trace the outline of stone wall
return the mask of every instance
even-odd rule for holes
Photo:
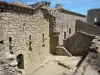
[[[2,52],[4,52],[5,56],[9,56],[5,54],[7,52],[13,51],[16,57],[18,58],[21,54],[23,58],[24,63],[23,61],[24,66],[23,69],[20,69],[23,71],[23,75],[30,75],[35,69],[39,67],[39,66],[46,58],[46,57],[49,53],[49,45],[50,47],[50,52],[55,52],[56,46],[61,45],[63,45],[63,40],[66,39],[71,36],[75,33],[75,28],[76,20],[78,19],[84,21],[86,21],[86,17],[82,15],[74,13],[74,12],[69,11],[65,12],[61,10],[63,8],[57,9],[59,8],[52,9],[48,8],[50,4],[51,3],[42,3],[43,8],[39,8],[41,7],[41,3],[39,3],[39,7],[37,2],[36,7],[32,8],[30,7],[26,7],[18,5],[8,3],[4,2],[0,2],[0,33],[1,31],[0,36],[3,36],[1,37],[0,38],[0,43],[2,44],[1,49],[5,51]],[[50,43],[49,44],[49,39],[50,39]],[[4,56],[1,56],[2,60],[3,59],[2,57]],[[43,7],[47,6],[46,7],[46,8]],[[50,38],[49,37],[50,35]],[[51,48],[52,47],[54,48]]]
[[[86,23],[79,20],[77,20],[76,23],[75,32],[80,31],[86,32],[87,33],[91,35],[94,35],[99,36],[100,35],[99,31],[100,33],[100,28],[98,28],[98,27],[93,25],[93,24]]]
[[[63,40],[66,39],[75,33],[75,28],[76,20],[79,20],[77,19],[84,21],[86,21],[86,17],[82,17],[80,16],[74,15],[68,12],[64,13],[65,12],[60,11],[60,9],[56,10],[58,9],[55,9],[51,11],[52,15],[56,18],[54,20],[55,24],[53,25],[54,29],[54,32],[59,32],[60,33],[59,36],[59,45],[63,45]],[[64,31],[66,34],[66,38],[64,38]]]
[[[20,54],[23,54],[24,58],[24,66],[23,73],[24,71],[23,75],[28,75],[36,69],[46,58],[46,57],[49,53],[49,23],[45,18],[44,20],[44,16],[40,9],[36,13],[32,14],[28,14],[26,13],[16,12],[11,10],[8,12],[1,12],[0,15],[0,27],[3,31],[3,38],[0,37],[0,40],[3,40],[4,44],[4,50],[7,52],[12,51],[14,52],[16,56]]]
[[[66,48],[67,49],[72,53],[75,53],[76,51],[76,54],[79,50],[80,52],[84,51],[84,52],[88,50],[92,43],[92,41],[94,38],[94,36],[90,36],[80,32],[75,33],[73,36],[69,37],[66,41],[65,39],[64,45]]]
[[[76,20],[81,20],[86,22],[86,17],[84,16],[76,15],[68,11],[69,12],[65,12],[61,11],[62,8],[59,9],[57,8],[53,9],[48,9],[47,14],[48,12],[51,17],[50,24],[50,51],[55,53],[56,49],[56,48],[55,44],[62,45],[63,45],[63,44],[64,39],[66,39],[71,36],[75,33],[75,30]],[[58,38],[58,40],[55,40],[55,38]]]
[[[90,23],[94,24],[94,22],[100,22],[100,9],[90,9],[88,12],[87,18],[87,22]]]

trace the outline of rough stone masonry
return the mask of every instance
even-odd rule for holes
[[[67,10],[66,10],[59,5],[55,6],[57,7],[53,9],[48,6],[50,6],[50,2],[45,2],[35,3],[37,4],[33,5],[33,8],[29,6],[22,6],[16,3],[14,4],[4,2],[0,2],[0,75],[7,75],[5,74],[11,75],[15,75],[20,74],[25,75],[29,75],[34,71],[43,63],[46,58],[50,53],[55,54],[56,52],[56,47],[63,44],[64,39],[66,39],[71,36],[75,33],[76,21],[76,20],[80,20],[86,22],[86,17],[87,16]]]
[[[29,73],[33,72],[46,58],[46,57],[49,53],[49,22],[48,20],[44,18],[44,14],[42,13],[41,9],[36,9],[28,8],[13,4],[6,3],[4,2],[0,2],[0,11],[1,9],[0,16],[0,43],[1,47],[0,54],[1,58],[0,56],[1,61],[0,63],[5,64],[1,62],[3,62],[3,59],[5,63],[7,61],[5,60],[12,61],[13,63],[14,58],[8,58],[8,54],[7,56],[6,53],[10,53],[12,51],[16,56],[18,63],[17,67],[22,70],[23,74],[24,75],[29,75]],[[12,62],[7,62],[8,66]],[[3,70],[0,66],[1,70],[2,72]],[[6,72],[3,73],[6,75]],[[3,74],[1,74],[0,75],[4,75]],[[10,66],[12,66],[11,64]],[[2,73],[1,71],[0,73]],[[11,75],[10,73],[9,75]]]

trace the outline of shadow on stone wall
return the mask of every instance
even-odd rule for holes
[[[71,54],[76,56],[77,55],[81,56],[79,55],[85,55],[88,51],[88,50],[92,43],[92,41],[94,38],[94,36],[87,35],[83,33],[79,32],[75,33],[75,34],[64,41],[64,45],[66,49],[68,49]]]

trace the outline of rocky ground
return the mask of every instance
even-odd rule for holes
[[[44,66],[43,66],[33,73],[31,74],[34,75],[72,75],[75,71],[77,63],[80,61],[81,57],[76,57],[72,56],[74,57],[62,56],[52,56],[48,57],[48,62],[46,62]]]
[[[82,63],[79,69],[78,69],[76,74],[74,75],[100,75],[100,57],[99,53],[89,52],[87,56],[83,62]]]
[[[99,73],[100,71],[100,55],[98,53],[90,52],[89,53],[86,57],[82,63],[79,67],[75,67],[79,64],[80,60],[82,60],[82,57],[76,56],[69,57],[67,56],[52,56],[52,55],[48,57],[48,61],[41,67],[30,75],[100,75]]]

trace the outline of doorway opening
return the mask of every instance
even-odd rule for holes
[[[18,63],[17,67],[20,69],[24,69],[24,58],[23,54],[19,54],[17,57],[17,61]]]

